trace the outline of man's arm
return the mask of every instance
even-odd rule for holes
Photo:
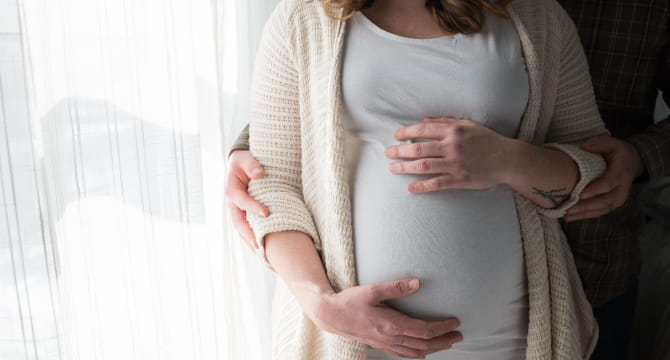
[[[248,123],[238,136],[234,144],[228,153],[228,157],[229,157],[237,150],[249,150],[249,126]]]
[[[627,139],[638,151],[646,169],[646,174],[650,180],[665,176],[670,176],[670,116],[662,121],[652,126],[641,133],[633,136]],[[669,22],[666,42],[662,54],[658,76],[659,91],[661,91],[666,104],[670,105],[670,24]]]
[[[608,163],[607,172],[599,179],[588,186],[582,193],[580,202],[567,211],[565,219],[571,221],[600,217],[610,212],[624,204],[628,198],[631,185],[635,182],[645,182],[661,177],[670,176],[670,116],[662,121],[637,134],[623,140],[610,137],[599,137],[590,139],[582,145],[583,149],[603,155]],[[666,103],[670,104],[670,31],[669,31],[664,49],[661,53],[657,82]]]
[[[229,209],[233,225],[242,238],[252,251],[256,252],[259,249],[252,229],[246,218],[246,213],[251,212],[263,217],[268,217],[269,211],[265,205],[248,195],[247,189],[249,181],[253,179],[261,179],[264,175],[264,170],[262,166],[252,155],[249,150],[249,127],[248,123],[238,136],[234,144],[228,152],[228,167],[227,178],[225,187],[226,205]]]
[[[258,248],[253,231],[246,219],[246,213],[251,212],[262,217],[268,217],[269,211],[265,205],[251,197],[247,192],[249,182],[253,179],[258,179],[264,176],[263,167],[253,156],[247,149],[240,148],[231,151],[229,158],[227,169],[227,177],[225,187],[225,196],[226,204],[230,212],[233,225],[250,249],[255,252]]]

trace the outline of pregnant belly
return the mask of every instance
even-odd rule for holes
[[[426,320],[435,320],[453,316],[461,319],[464,341],[456,347],[463,349],[481,350],[525,344],[528,311],[526,282],[521,238],[512,191],[505,185],[482,191],[448,190],[423,194],[410,194],[406,189],[408,183],[431,176],[393,175],[387,171],[388,161],[378,149],[362,147],[351,175],[352,213],[356,266],[359,285],[413,277],[420,278],[422,285],[420,291],[409,297],[386,301],[389,305],[410,316]]]

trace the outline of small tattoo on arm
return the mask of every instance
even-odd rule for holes
[[[566,199],[569,198],[569,194],[561,193],[566,191],[565,186],[564,188],[549,190],[544,190],[534,187],[533,186],[534,193],[539,195],[547,199],[552,202],[555,208],[562,202]]]

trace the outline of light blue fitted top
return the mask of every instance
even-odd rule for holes
[[[384,151],[387,146],[400,143],[392,137],[397,129],[421,122],[424,117],[451,117],[476,121],[507,137],[515,136],[528,99],[529,85],[518,34],[510,21],[488,15],[482,31],[469,35],[460,34],[430,39],[415,39],[398,36],[380,29],[359,11],[348,23],[342,71],[342,91],[346,130],[345,149],[349,172],[356,268],[359,284],[366,284],[413,277],[421,278],[422,288],[416,295],[386,302],[391,306],[413,317],[428,320],[456,317],[460,319],[464,341],[448,350],[429,355],[431,360],[516,360],[525,358],[528,317],[528,301],[522,243],[512,190],[502,185],[486,190],[446,190],[423,194],[411,194],[406,189],[410,182],[435,176],[390,174]],[[398,359],[383,352],[368,348],[368,359]]]

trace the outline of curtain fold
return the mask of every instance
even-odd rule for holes
[[[57,278],[57,260],[53,234],[47,224],[52,220],[47,210],[46,195],[40,185],[44,180],[39,170],[39,150],[35,148],[34,130],[30,120],[30,87],[26,75],[18,6],[14,0],[0,0],[0,359],[59,359],[62,352],[61,314]]]
[[[0,359],[266,359],[270,357],[270,303],[274,276],[260,265],[228,224],[223,201],[227,149],[246,121],[246,99],[253,55],[263,22],[277,1],[199,0],[0,0],[0,9],[12,8],[14,16],[1,11],[0,20],[10,16],[17,24],[10,30],[0,28],[0,191],[3,203],[0,225]]]
[[[229,222],[223,199],[228,148],[248,121],[248,95],[255,54],[266,19],[280,0],[0,0],[0,360],[150,360],[271,359],[271,300],[276,279],[243,244]],[[636,338],[636,344],[659,355],[669,331],[641,325],[644,319],[653,318],[662,326],[668,307],[654,307],[660,276],[647,276],[641,280],[640,308],[665,313],[639,312],[638,329],[651,343]],[[651,252],[643,274],[669,274],[662,252]],[[652,228],[643,242],[647,252],[656,247]],[[668,110],[659,107],[658,119]]]

